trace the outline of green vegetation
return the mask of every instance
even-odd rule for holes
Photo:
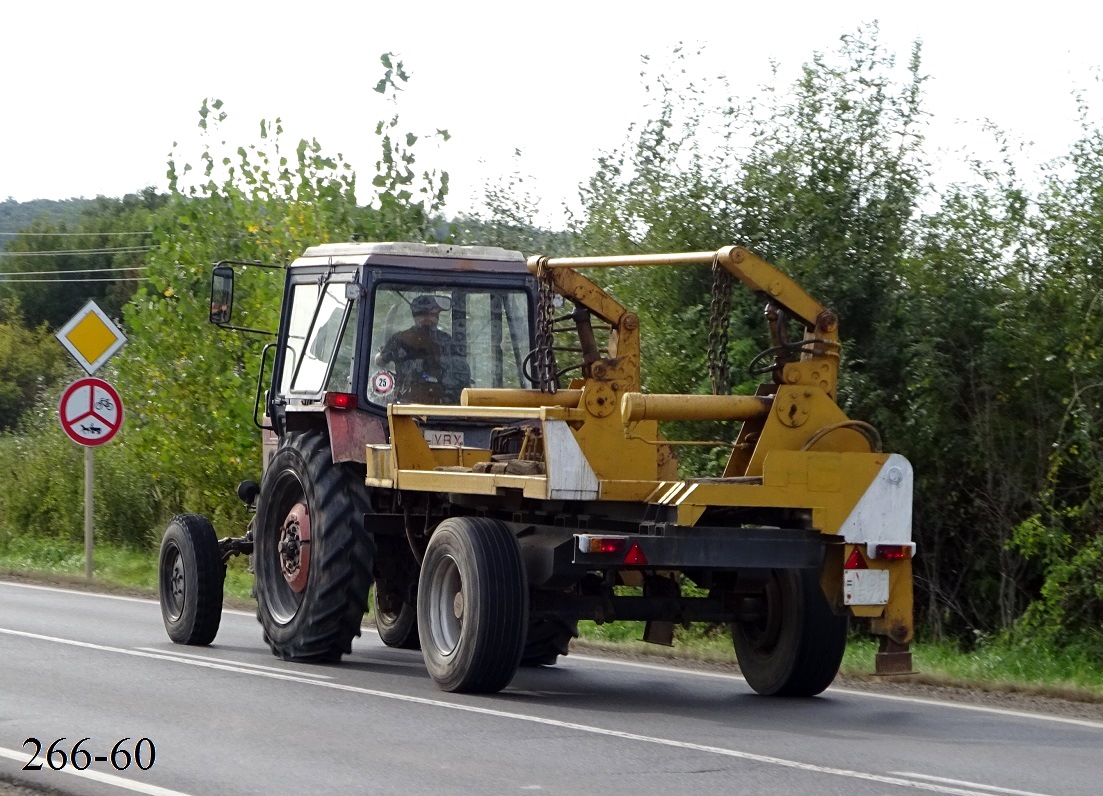
[[[522,171],[486,188],[485,211],[450,222],[444,215],[449,175],[420,168],[416,155],[427,141],[448,141],[445,130],[424,137],[401,126],[397,100],[408,76],[401,63],[386,55],[378,88],[397,109],[375,127],[380,154],[369,186],[314,140],[287,143],[279,120],[262,122],[255,142],[225,143],[223,103],[210,99],[200,106],[198,151],[177,148],[168,166],[170,192],[95,200],[66,215],[0,204],[30,234],[8,240],[4,272],[113,268],[137,282],[0,285],[0,414],[9,429],[0,440],[0,553],[13,567],[68,567],[82,536],[78,453],[57,428],[53,417],[61,385],[74,371],[52,346],[51,331],[90,295],[120,318],[131,341],[108,374],[127,400],[128,422],[118,440],[97,453],[96,524],[108,568],[112,548],[148,557],[170,515],[182,511],[205,512],[223,532],[244,526],[233,486],[259,470],[251,412],[261,342],[206,324],[209,264],[223,258],[281,265],[311,244],[352,238],[494,244],[561,254],[709,250],[733,241],[748,246],[792,275],[840,316],[844,346],[840,401],[849,416],[876,424],[888,449],[905,454],[915,466],[916,607],[931,666],[962,677],[993,668],[1001,677],[1038,678],[1096,688],[1103,652],[1103,379],[1103,269],[1103,132],[1082,104],[1082,138],[1034,184],[1021,178],[1021,155],[1000,131],[990,131],[999,155],[994,161],[969,153],[971,179],[931,188],[921,49],[899,64],[870,27],[843,38],[835,51],[813,55],[796,82],[717,107],[705,105],[690,52],[644,72],[653,97],[622,146],[599,157],[568,230],[541,230],[532,222],[540,199],[527,191]],[[735,291],[723,366],[711,374],[707,357],[713,277],[703,269],[641,269],[612,276],[611,290],[642,317],[646,389],[655,392],[749,391],[746,363],[767,344],[758,306]],[[264,269],[246,269],[237,305],[247,326],[273,327],[280,287]],[[719,424],[681,424],[665,430],[670,438],[732,439],[735,430]],[[58,256],[62,247],[109,249],[116,233],[146,231],[138,250]],[[688,450],[682,466],[709,472],[722,464],[715,451]],[[693,637],[696,648],[727,644],[707,633]],[[855,642],[848,661],[867,648]]]

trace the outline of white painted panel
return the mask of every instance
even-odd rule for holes
[[[911,541],[913,476],[912,466],[905,457],[898,454],[891,454],[872,483],[842,525],[840,532],[847,542],[856,543],[875,542],[905,544]]]
[[[599,483],[597,478],[565,421],[547,420],[544,424],[544,439],[549,499],[580,500],[597,499]]]

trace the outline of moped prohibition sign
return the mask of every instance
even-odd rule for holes
[[[83,377],[68,386],[60,399],[59,416],[63,430],[74,442],[87,447],[102,445],[114,437],[123,423],[123,406],[117,390],[107,382],[95,377]]]

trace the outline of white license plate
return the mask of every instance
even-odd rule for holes
[[[887,570],[856,569],[852,570],[844,570],[844,605],[886,605],[889,598],[889,574]]]
[[[430,430],[423,430],[424,437],[430,446],[462,447],[464,444],[464,433],[456,431]]]

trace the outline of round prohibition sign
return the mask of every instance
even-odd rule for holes
[[[94,377],[86,377],[77,380],[67,387],[60,400],[59,415],[63,430],[76,443],[89,447],[102,445],[114,437],[123,423],[123,406],[120,396],[111,384]]]

